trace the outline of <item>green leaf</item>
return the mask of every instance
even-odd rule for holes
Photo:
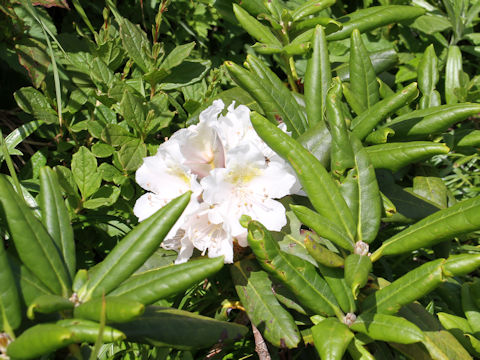
[[[331,318],[327,318],[311,328],[316,350],[322,359],[341,360],[346,350],[354,335],[345,324],[339,322],[338,319]]]
[[[93,63],[88,64],[90,67],[90,76],[94,83],[96,83],[98,88],[102,89],[103,91],[107,91],[112,85],[115,78],[113,71],[100,59],[96,57],[92,62]]]
[[[396,316],[381,314],[362,314],[356,318],[355,322],[350,327],[351,329],[365,334],[375,340],[386,341],[390,341],[402,344],[409,344],[419,342],[424,339],[424,335],[420,329],[415,325],[407,320]]]
[[[25,265],[54,293],[60,295],[69,296],[71,281],[65,264],[52,239],[42,224],[35,216],[32,211],[16,193],[5,176],[0,176],[0,200],[6,220],[8,226],[8,230],[20,258]]]
[[[34,87],[39,88],[47,75],[51,60],[44,43],[33,38],[22,37],[22,38],[15,41],[15,50],[18,56],[18,62],[26,69]]]
[[[372,269],[372,263],[369,256],[366,256],[358,254],[351,254],[346,257],[345,262],[345,279],[346,283],[351,289],[353,295],[356,300],[359,290],[365,286],[367,282],[369,273]]]
[[[125,88],[122,99],[120,103],[120,112],[129,126],[135,130],[141,136],[143,136],[145,124],[146,114],[146,110],[143,99],[138,96],[133,94]]]
[[[76,262],[75,245],[72,228],[68,211],[66,207],[57,176],[51,168],[45,167],[40,170],[40,185],[39,204],[42,211],[42,221],[49,234],[52,238],[60,252],[67,267],[71,279],[73,278],[76,268]]]
[[[44,124],[43,122],[38,120],[33,121],[29,122],[20,126],[14,130],[8,135],[6,136],[4,140],[7,147],[8,153],[11,155],[22,155],[22,153],[18,150],[14,148],[29,136],[42,125]],[[0,163],[3,162],[4,158],[3,150],[0,148]]]
[[[331,80],[330,62],[328,56],[327,44],[324,30],[322,26],[316,26],[312,42],[313,51],[307,62],[307,67],[304,80],[304,86],[305,104],[308,126],[310,129],[315,124],[319,123],[324,124],[325,105],[327,93]]]
[[[335,3],[335,0],[308,0],[299,6],[295,8],[295,9],[291,14],[293,23],[297,21],[306,17],[317,13],[329,7]]]
[[[73,310],[74,306],[74,303],[65,298],[61,296],[49,294],[47,295],[42,295],[34,300],[29,306],[27,312],[27,317],[32,320],[34,319],[36,313],[48,314],[65,310]]]
[[[420,176],[416,176],[413,180],[413,192],[435,203],[438,207],[442,209],[447,208],[448,190],[445,184],[441,178],[435,177]]]
[[[74,179],[79,189],[83,199],[85,200],[99,189],[102,180],[101,176],[97,171],[97,161],[95,157],[86,147],[82,146],[72,157],[71,167]]]
[[[74,308],[74,317],[84,319],[95,321],[100,321],[102,314],[102,307],[105,307],[105,319],[106,323],[117,323],[128,322],[133,320],[144,313],[145,309],[144,305],[136,301],[120,296],[109,296],[105,297],[97,297],[82,303]]]
[[[226,342],[236,340],[240,340],[248,331],[247,327],[235,323],[219,321],[185,311],[169,308],[155,307],[151,306],[146,309],[144,314],[135,320],[128,323],[115,325],[115,327],[124,332],[127,336],[127,340],[163,347],[172,347],[183,350],[202,348],[208,348],[219,342]]]
[[[476,114],[480,112],[480,105],[471,103],[460,103],[462,104],[445,105],[414,111],[396,118],[391,122],[389,122],[387,126],[396,132],[392,139],[421,138],[445,131],[456,123]]]
[[[459,102],[456,92],[462,87],[460,78],[462,73],[462,57],[461,52],[458,46],[454,45],[448,47],[448,52],[445,73],[445,99],[447,104],[454,104]]]
[[[129,132],[128,130],[121,126],[116,124],[107,124],[107,125],[102,132],[101,139],[111,146],[121,146],[130,141],[135,139],[134,135]]]
[[[254,38],[259,41],[263,43],[281,46],[282,45],[278,39],[274,35],[269,28],[263,25],[240,6],[234,3],[233,8],[234,13],[240,25]]]
[[[301,304],[316,314],[328,315],[339,314],[341,313],[334,296],[328,285],[318,274],[312,264],[298,257],[284,253],[280,249],[277,242],[273,238],[269,231],[257,222],[251,221],[248,226],[248,242],[257,259],[265,270],[270,273],[287,286],[297,298]]]
[[[125,18],[117,19],[117,22],[119,19],[120,29],[120,36],[122,40],[123,46],[128,55],[143,72],[148,72],[152,65],[151,50],[151,46],[146,34],[139,26],[134,24]]]
[[[280,305],[272,290],[272,284],[266,273],[258,268],[257,264],[250,260],[245,259],[237,262],[230,268],[236,291],[242,304],[245,308],[248,315],[253,324],[260,330],[262,334],[269,342],[278,347],[285,346],[289,348],[293,348],[297,346],[300,340],[300,336],[299,331],[291,314]]]
[[[280,119],[286,123],[288,131],[292,131],[294,137],[297,137],[305,131],[306,125],[306,121],[302,111],[291,93],[281,82],[271,70],[250,55],[247,59],[254,65],[261,77],[231,62],[226,62],[225,65],[229,73],[237,84],[246,90],[263,109],[268,119],[276,124]]]
[[[103,261],[90,271],[89,279],[85,287],[79,291],[78,295],[80,299],[85,301],[95,296],[99,296],[104,293],[107,294],[128,278],[132,274],[153,254],[176,221],[180,216],[190,199],[190,191],[183,195],[174,199],[127,234],[107,256]]]
[[[0,318],[0,330],[9,333],[20,325],[22,318],[22,311],[20,306],[19,295],[12,270],[10,267],[6,252],[2,240],[0,243]]]
[[[425,34],[432,35],[446,30],[451,29],[452,25],[449,20],[445,17],[432,14],[428,14],[417,17],[410,26],[414,29],[418,30],[425,33]]]
[[[390,284],[375,292],[367,297],[362,304],[363,313],[371,312],[386,314],[395,314],[402,306],[418,299],[427,294],[438,286],[443,280],[443,267],[444,259],[438,259],[426,263],[410,271]]]
[[[118,153],[118,158],[122,166],[124,171],[134,171],[138,169],[143,163],[143,159],[147,154],[146,146],[141,139],[133,139],[123,144],[123,145]]]
[[[67,329],[72,332],[74,342],[79,343],[87,342],[91,343],[95,343],[101,332],[102,334],[102,342],[107,343],[124,340],[127,336],[125,334],[118,330],[109,326],[102,326],[100,323],[83,319],[64,319],[59,321],[55,324]]]
[[[342,230],[350,240],[355,238],[355,223],[352,215],[341,195],[336,184],[320,162],[308,151],[296,141],[269,122],[263,117],[256,113],[252,113],[251,118],[252,123],[256,131],[259,135],[267,144],[271,148],[290,163],[294,169],[300,181],[312,204],[318,213],[329,220]]]
[[[361,140],[367,136],[380,122],[395,112],[415,99],[418,95],[417,84],[413,83],[403,89],[378,102],[372,107],[361,114],[352,120],[352,124],[351,126],[354,134]],[[389,122],[386,126],[394,131],[392,135],[395,134],[396,128],[390,126],[391,122]]]
[[[372,257],[372,261],[374,261],[383,255],[390,255],[403,253],[412,251],[421,247],[429,247],[448,239],[480,229],[480,196],[457,203],[446,209],[437,212],[423,219],[385,241],[380,248],[376,250]]]
[[[321,274],[332,290],[339,305],[342,310],[346,313],[354,313],[357,308],[355,300],[352,292],[350,287],[346,283],[343,270],[339,268],[332,268],[319,264],[318,268]]]
[[[438,64],[438,60],[432,43],[425,51],[419,63],[417,72],[418,76],[418,84],[423,96],[420,100],[420,109],[426,109],[431,107],[440,105],[440,95],[435,89],[439,79]]]
[[[117,296],[136,301],[146,305],[151,304],[159,300],[184,291],[190,287],[200,282],[219,271],[223,266],[224,261],[222,256],[211,259],[201,259],[189,261],[183,264],[172,265],[155,269],[150,269],[142,273],[137,273],[133,275],[112,291],[109,295]]]
[[[105,185],[100,188],[93,194],[90,197],[90,198],[83,203],[83,207],[87,209],[95,209],[104,206],[110,206],[114,204],[118,200],[120,193],[120,188],[113,186],[109,185]]]
[[[462,307],[469,324],[471,328],[473,333],[476,334],[480,331],[480,308],[476,306],[474,297],[471,290],[471,284],[467,283],[463,283],[461,290],[461,297]]]
[[[450,332],[467,351],[471,354],[476,357],[480,356],[479,352],[475,350],[474,343],[479,342],[476,338],[471,335],[472,330],[467,320],[467,319],[457,316],[446,313],[440,312],[437,315],[439,320],[444,328]]]
[[[73,334],[70,330],[55,324],[40,324],[29,328],[25,331],[8,346],[7,350],[7,354],[10,358],[17,359],[32,359],[37,358],[74,343]]]
[[[369,109],[379,101],[379,85],[376,79],[376,75],[366,49],[360,36],[360,32],[356,29],[351,33],[350,54],[350,60],[349,64],[350,68],[350,89],[353,92],[363,108]]]
[[[195,46],[195,42],[190,42],[190,43],[179,45],[174,48],[165,58],[162,62],[160,68],[162,69],[169,70],[179,65],[188,57]]]
[[[190,85],[199,81],[205,77],[211,66],[211,60],[191,59],[193,60],[187,60],[172,69],[169,75],[162,79],[162,82],[158,85],[158,89],[167,90],[171,90],[180,88],[186,86]]]
[[[328,249],[315,239],[317,236],[317,234],[312,232],[307,231],[305,232],[304,243],[306,248],[308,252],[314,259],[318,264],[321,264],[327,267],[340,267],[344,265],[344,259],[340,256],[334,252]]]
[[[407,165],[428,159],[434,155],[443,154],[447,154],[450,150],[445,144],[432,142],[420,141],[409,141],[411,142],[397,143],[389,143],[371,146],[366,148],[366,151],[373,167],[376,168],[388,169],[394,172]]]
[[[58,117],[57,113],[53,110],[51,106],[48,102],[46,97],[39,91],[31,87],[23,87],[18,90],[14,93],[14,97],[19,107],[25,112],[34,116],[36,120],[49,124],[58,123]]]
[[[317,158],[320,163],[325,167],[329,164],[330,152],[332,138],[330,133],[327,127],[322,123],[317,123],[304,132],[303,134],[296,139],[299,143],[313,155]]]
[[[413,19],[425,13],[425,10],[419,7],[396,5],[387,5],[385,6],[376,6],[365,9],[358,10],[355,12],[344,16],[338,19],[337,20],[343,24],[343,28],[340,30],[327,36],[327,41],[347,39],[350,36],[354,29],[358,29],[362,33],[393,23]]]

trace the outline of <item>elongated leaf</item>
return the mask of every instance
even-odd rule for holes
[[[65,310],[73,310],[75,304],[62,296],[48,294],[50,295],[42,295],[34,300],[29,306],[27,312],[27,317],[33,321],[36,312],[39,313],[48,314]]]
[[[374,69],[376,75],[388,70],[397,64],[399,60],[398,56],[394,49],[386,49],[373,52],[369,52],[370,61]],[[333,69],[342,82],[346,82],[350,81],[350,71],[349,73],[350,66],[348,62],[345,62]]]
[[[100,322],[101,321],[102,315],[102,307],[105,307],[105,321],[108,323],[119,323],[131,321],[144,313],[145,309],[144,305],[138,302],[119,296],[109,296],[105,297],[98,297],[82,303],[74,308],[74,317],[84,319]]]
[[[345,260],[345,282],[350,288],[355,299],[357,298],[358,293],[361,288],[365,286],[368,280],[368,276],[372,268],[372,263],[369,257],[364,255],[356,254],[350,254]]]
[[[461,87],[460,79],[462,71],[462,57],[461,52],[459,47],[455,45],[448,47],[448,52],[445,73],[445,98],[447,104],[454,104],[460,101],[456,93]]]
[[[351,288],[346,284],[344,273],[342,269],[336,268],[330,268],[319,264],[318,268],[320,272],[329,286],[331,288],[340,307],[345,313],[354,313],[357,309],[355,300],[352,293]]]
[[[268,44],[277,45],[281,46],[280,42],[274,35],[270,30],[270,29],[262,24],[248,13],[248,12],[238,5],[233,3],[233,9],[235,16],[240,24],[252,37],[261,42]]]
[[[71,167],[74,179],[80,191],[83,200],[85,200],[96,191],[97,191],[100,186],[102,178],[100,174],[97,171],[97,161],[95,157],[86,147],[82,146],[72,157]]]
[[[331,155],[331,169],[334,175],[338,177],[342,176],[346,169],[354,166],[354,154],[351,146],[344,115],[342,109],[341,99],[342,95],[342,89],[340,81],[338,78],[333,78],[332,85],[328,91],[326,102],[326,116],[329,124],[330,132],[332,136]]]
[[[19,107],[25,112],[30,114],[35,117],[38,122],[50,124],[58,122],[58,117],[56,113],[48,102],[46,97],[39,91],[31,87],[23,87],[16,91],[14,94],[15,99]]]
[[[42,210],[42,220],[46,229],[54,241],[61,254],[66,265],[72,280],[76,269],[76,263],[75,244],[73,236],[73,230],[70,222],[70,218],[61,191],[56,174],[49,168],[45,167],[40,170],[40,174],[41,190],[39,196],[39,204]]]
[[[173,265],[151,270],[133,275],[108,295],[119,296],[140,302],[146,305],[151,304],[159,300],[181,292],[219,271],[223,267],[224,261],[223,257],[211,259],[201,259],[177,265]]]
[[[450,150],[445,144],[439,143],[420,141],[409,141],[411,142],[399,143],[389,143],[371,146],[366,148],[370,161],[374,168],[380,168],[392,170],[394,172],[409,164],[425,160],[434,155],[448,153]]]
[[[283,120],[286,124],[288,130],[293,132],[293,136],[297,137],[305,131],[305,127],[306,121],[298,105],[288,89],[281,85],[282,87],[274,86],[270,83],[270,79],[277,77],[269,69],[264,66],[260,68],[265,71],[261,79],[257,74],[254,74],[231,62],[226,62],[225,65],[229,73],[237,84],[249,93],[262,108],[269,120],[276,124],[278,120]],[[253,59],[251,56],[247,59]],[[277,78],[276,80],[281,81]]]
[[[7,349],[7,355],[14,359],[33,359],[50,353],[58,349],[65,347],[74,342],[73,338],[73,334],[70,330],[55,324],[40,324],[32,327],[23,332],[14,342],[10,343]]]
[[[365,138],[375,127],[379,123],[395,112],[415,99],[418,95],[417,84],[413,83],[398,92],[378,102],[370,109],[353,119],[351,127],[352,127],[354,135],[361,139]],[[390,127],[391,122],[386,125],[395,132],[396,129]]]
[[[5,176],[0,176],[0,201],[3,208],[3,213],[6,214],[6,221],[8,225],[8,229],[14,243],[19,256],[22,261],[53,293],[64,296],[69,295],[71,282],[66,266],[54,242],[44,227],[35,216],[32,211],[16,193]]]
[[[350,87],[363,108],[368,109],[377,103],[379,99],[379,85],[376,79],[376,75],[366,49],[360,36],[360,32],[356,29],[351,33],[350,56],[349,64],[350,68]]]
[[[20,325],[22,317],[20,303],[20,299],[12,270],[10,267],[6,252],[2,240],[0,243],[0,318],[0,331],[8,331],[15,330]]]
[[[152,64],[151,53],[151,46],[146,34],[138,25],[135,25],[127,19],[116,17],[120,25],[120,35],[123,45],[129,56],[143,72],[148,72]]]
[[[441,178],[435,177],[420,176],[416,176],[413,180],[413,192],[435,203],[438,207],[442,209],[447,207],[447,188],[445,184]]]
[[[118,330],[109,326],[105,326],[101,329],[100,323],[83,319],[64,319],[57,322],[56,324],[65,328],[69,330],[73,333],[73,340],[77,343],[89,342],[90,343],[95,343],[100,334],[100,330],[102,330],[102,342],[106,343],[118,341],[123,340],[127,337],[125,334]]]
[[[331,315],[336,314],[341,314],[333,294],[325,281],[317,273],[314,266],[308,262],[295,256],[287,254],[281,251],[277,243],[272,237],[269,231],[257,222],[251,221],[248,226],[248,241],[257,259],[265,270],[270,273],[287,286],[298,299],[302,305],[317,314]]]
[[[250,260],[245,259],[235,263],[231,270],[232,276],[238,296],[248,315],[253,324],[260,330],[262,334],[269,342],[278,347],[285,346],[289,348],[296,347],[300,340],[300,336],[299,331],[291,314],[280,305],[272,290],[272,284],[266,273],[258,268],[257,264]]]
[[[330,156],[331,139],[331,135],[327,127],[322,123],[318,123],[310,128],[300,136],[296,140],[306,149],[319,160],[320,163],[325,167],[328,165]]]
[[[317,13],[329,7],[335,3],[335,0],[310,0],[305,2],[301,5],[296,8],[292,13],[292,21],[295,22],[303,18]]]
[[[427,136],[445,131],[454,124],[480,112],[480,104],[462,103],[461,104],[445,105],[414,111],[396,118],[391,122],[388,123],[388,127],[395,131],[394,139],[417,138],[424,138]]]
[[[460,254],[449,256],[444,265],[444,269],[445,273],[449,276],[461,276],[466,275],[474,271],[480,267],[480,254]]]
[[[407,320],[396,316],[381,314],[361,314],[350,327],[352,330],[361,332],[376,340],[386,341],[390,341],[402,344],[415,343],[424,340],[424,335],[420,329],[415,325]]]
[[[467,319],[457,316],[446,313],[440,312],[437,315],[439,320],[444,328],[449,331],[468,352],[474,356],[478,358],[480,354],[475,348],[473,344],[479,341],[475,337],[471,335],[472,331]]]
[[[283,120],[287,125],[287,129],[291,128],[300,136],[308,127],[303,110],[293,95],[273,71],[272,71],[258,58],[252,55],[247,55],[247,63],[250,70],[259,78],[261,83],[265,90],[269,91],[276,103],[274,105],[278,112],[285,114],[279,119],[275,117],[276,121]],[[267,111],[264,107],[268,105],[259,104]]]
[[[120,113],[131,128],[135,129],[138,133],[143,135],[145,125],[146,113],[146,109],[143,103],[143,99],[138,96],[133,94],[125,88],[122,99],[120,103]]]
[[[387,314],[395,314],[402,306],[420,298],[431,291],[443,281],[443,267],[444,259],[438,259],[422,265],[404,275],[385,287],[368,296],[364,301],[362,305],[363,313],[372,312]]]
[[[322,359],[341,360],[346,350],[354,335],[345,324],[341,323],[336,319],[332,318],[328,318],[311,328],[315,346],[321,358]]]
[[[107,294],[114,289],[138,269],[153,253],[158,247],[181,214],[187,205],[190,199],[190,192],[188,192],[174,199],[127,234],[108,255],[108,256],[91,271],[89,279],[85,287],[78,294],[81,300],[87,300],[94,296],[99,296],[104,293]]]
[[[355,223],[352,215],[333,180],[325,169],[317,159],[297,142],[257,113],[252,113],[251,118],[252,124],[259,135],[267,144],[271,148],[290,163],[296,172],[305,191],[314,207],[320,215],[326,218],[339,227],[353,241],[355,234]]]
[[[225,342],[235,340],[240,340],[249,331],[245,326],[233,323],[220,321],[185,311],[169,308],[155,307],[151,306],[146,309],[144,314],[135,320],[128,323],[115,325],[115,327],[126,334],[128,340],[145,343],[163,347],[174,347],[178,349],[188,349],[207,348],[219,342]]]
[[[343,25],[342,29],[327,36],[327,40],[341,40],[349,37],[353,30],[358,29],[362,34],[373,29],[393,23],[416,18],[417,17],[424,14],[425,10],[419,7],[395,5],[389,5],[387,6],[380,6],[359,10],[338,19]]]
[[[390,255],[408,252],[421,247],[429,247],[450,238],[471,232],[480,229],[480,197],[476,197],[465,201],[459,202],[451,207],[437,212],[423,219],[387,240],[382,245],[372,256],[372,261],[374,261],[383,255]]]
[[[23,155],[20,151],[14,148],[24,140],[42,125],[45,123],[39,120],[35,120],[30,122],[29,122],[20,126],[16,129],[11,132],[4,140],[8,151],[10,155]],[[2,149],[0,149],[0,163],[4,161],[4,157]]]
[[[462,307],[469,324],[471,328],[473,333],[477,333],[480,332],[480,308],[476,306],[474,297],[471,290],[471,284],[467,283],[463,283],[461,291],[461,295]]]
[[[423,95],[420,101],[420,108],[425,109],[440,105],[440,95],[435,89],[439,79],[438,64],[438,60],[432,43],[425,51],[419,63],[417,72],[418,74],[418,80],[419,88]]]
[[[309,128],[318,123],[324,123],[325,104],[327,92],[330,86],[331,78],[330,62],[328,56],[328,52],[324,29],[322,26],[316,26],[312,42],[312,53],[307,63],[307,67],[305,75],[304,84],[305,105],[307,116],[307,121]]]
[[[344,265],[344,259],[340,256],[319,243],[315,238],[318,238],[318,235],[312,232],[306,231],[304,239],[305,246],[310,255],[314,258],[316,262],[325,266],[330,267],[340,267]]]
[[[381,197],[374,169],[367,151],[362,147],[361,143],[354,135],[350,136],[351,144],[354,154],[355,168],[357,176],[356,178],[358,186],[358,200],[357,241],[362,241],[370,244],[376,237],[380,226],[381,210]]]

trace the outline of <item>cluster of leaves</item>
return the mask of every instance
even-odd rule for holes
[[[0,175],[0,230],[5,241],[0,246],[0,328],[13,340],[6,351],[13,358],[33,358],[67,346],[75,358],[119,356],[145,358],[192,358],[191,349],[211,348],[196,355],[212,358],[240,358],[257,350],[260,357],[284,354],[332,359],[412,358],[467,359],[480,356],[480,298],[478,233],[480,229],[479,166],[480,131],[478,125],[480,94],[477,72],[479,34],[475,32],[480,8],[479,1],[377,1],[348,2],[331,0],[153,1],[110,1],[103,4],[77,0],[67,1],[1,1],[0,8],[7,16],[2,21],[2,77],[13,71],[20,77],[7,88],[22,112],[5,112],[0,160],[12,177]],[[244,218],[250,248],[228,269],[221,259],[200,259],[180,265],[171,265],[176,253],[156,249],[188,201],[189,193],[179,198],[137,227],[131,209],[140,192],[133,175],[145,156],[154,155],[159,144],[178,129],[197,121],[199,112],[217,98],[250,106],[253,127],[268,145],[292,165],[308,197],[284,198],[289,224],[279,233],[271,233],[261,224]],[[225,344],[247,334],[248,319],[253,326],[253,338]],[[291,137],[276,128],[279,120],[286,124]],[[56,12],[68,15],[59,21]],[[270,346],[262,348],[262,336]]]

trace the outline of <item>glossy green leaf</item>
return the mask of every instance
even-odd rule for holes
[[[343,312],[348,313],[355,313],[357,306],[351,290],[351,287],[347,285],[344,274],[343,270],[339,268],[333,268],[329,267],[319,264],[318,268],[321,274],[332,290],[337,301],[339,305]]]
[[[328,219],[304,206],[298,205],[291,205],[291,208],[302,223],[309,227],[322,237],[331,241],[344,249],[353,251],[354,242],[340,227]]]
[[[341,40],[349,37],[353,30],[357,29],[362,33],[364,33],[379,27],[384,26],[396,22],[413,19],[425,13],[423,8],[411,6],[393,5],[388,5],[386,6],[378,6],[360,10],[342,17],[337,20],[343,24],[342,29],[327,36],[327,40]]]
[[[189,261],[183,264],[173,265],[149,270],[145,272],[133,275],[108,295],[118,296],[139,302],[146,305],[151,304],[159,300],[181,292],[200,282],[219,271],[223,266],[224,262],[223,257],[219,257],[211,259],[201,259]]]
[[[426,263],[412,270],[399,278],[390,284],[375,292],[367,297],[362,304],[363,313],[373,312],[385,314],[394,314],[404,305],[416,300],[420,298],[434,289],[443,281],[443,267],[444,259],[438,259]]]
[[[480,105],[471,103],[460,103],[462,104],[445,105],[414,111],[396,118],[391,122],[389,122],[387,126],[395,131],[394,139],[419,138],[424,138],[427,136],[445,131],[456,123],[476,114],[480,112]]]
[[[454,136],[455,142],[455,147],[480,147],[480,130],[473,130],[469,129],[463,132],[459,131],[456,131]]]
[[[48,102],[46,97],[39,91],[31,87],[23,87],[18,90],[14,93],[14,97],[19,107],[25,112],[34,116],[36,120],[41,122],[49,124],[58,123],[58,117],[57,113],[53,110],[51,106]]]
[[[354,239],[355,235],[355,223],[352,215],[332,178],[318,160],[300,144],[257,113],[252,113],[251,118],[252,123],[256,131],[259,135],[267,144],[271,148],[290,163],[296,172],[299,179],[312,204],[318,213],[329,220],[340,228],[345,233],[349,239]]]
[[[61,254],[70,274],[70,278],[72,278],[76,269],[76,263],[75,244],[73,236],[73,230],[70,223],[70,219],[60,187],[57,176],[51,168],[45,167],[40,170],[40,182],[41,190],[39,196],[39,204],[42,211],[42,221],[46,229],[54,241]]]
[[[144,314],[135,320],[128,323],[115,325],[115,327],[124,332],[127,336],[127,340],[150,344],[162,347],[173,347],[179,349],[187,349],[208,348],[219,342],[225,342],[242,339],[244,335],[248,332],[248,328],[242,325],[234,323],[215,320],[207,317],[176,309],[150,306],[146,309]]]
[[[258,42],[253,45],[252,46],[256,53],[266,55],[277,54],[281,53],[284,49],[283,47],[276,45],[260,43],[259,44]]]
[[[437,56],[436,56],[433,44],[430,44],[425,51],[419,63],[417,72],[418,74],[418,82],[419,88],[422,93],[422,97],[420,100],[420,109],[425,109],[440,105],[440,94],[435,89],[439,79],[438,62]]]
[[[139,134],[143,134],[143,130],[145,126],[146,112],[143,99],[138,96],[133,94],[125,88],[122,99],[120,103],[120,113],[131,128],[135,129]]]
[[[325,105],[327,93],[331,80],[331,72],[326,39],[324,30],[322,26],[316,26],[312,42],[312,53],[308,60],[304,81],[305,109],[306,107],[307,119],[309,128],[318,123],[324,123]]]
[[[460,254],[456,255],[450,255],[446,261],[444,265],[444,269],[445,273],[449,276],[461,276],[466,275],[474,271],[480,267],[480,254]]]
[[[351,34],[349,70],[350,76],[350,89],[353,92],[363,108],[368,109],[377,103],[379,99],[379,85],[376,79],[376,75],[364,44],[360,36],[360,32],[356,29]]]
[[[260,80],[260,82],[266,91],[269,91],[271,96],[275,102],[273,106],[259,102],[268,115],[270,112],[275,111],[280,115],[280,120],[275,115],[271,120],[277,121],[282,120],[287,125],[287,129],[291,128],[294,133],[301,134],[306,130],[308,126],[303,109],[302,109],[293,95],[275,73],[268,68],[260,59],[252,55],[248,55],[246,60],[248,67]]]
[[[300,136],[296,140],[306,149],[313,155],[317,158],[320,163],[325,167],[329,164],[331,141],[332,140],[331,135],[327,127],[322,123],[318,123],[311,127]]]
[[[344,259],[340,256],[319,243],[315,238],[317,234],[310,232],[306,232],[304,239],[305,246],[310,255],[314,258],[316,262],[325,266],[330,267],[341,267],[344,263]]]
[[[345,278],[346,284],[350,287],[354,297],[356,299],[360,289],[365,286],[368,280],[368,276],[372,268],[372,263],[369,256],[359,255],[361,254],[351,254],[346,257],[345,262]]]
[[[362,341],[361,341],[356,337],[354,337],[353,341],[351,341],[348,347],[348,352],[350,356],[351,356],[353,360],[375,360],[375,358],[368,350],[364,345],[366,344]]]
[[[262,24],[248,13],[248,12],[238,5],[233,3],[233,10],[236,17],[240,25],[254,38],[259,41],[263,43],[277,45],[281,46],[280,42],[270,30],[270,29]]]
[[[9,232],[12,238],[19,256],[23,263],[54,293],[60,295],[68,295],[70,291],[71,280],[65,264],[52,239],[42,224],[35,216],[33,212],[17,194],[8,181],[5,176],[0,176],[0,201],[5,214]]]
[[[133,139],[123,144],[118,153],[118,158],[121,165],[125,171],[134,171],[138,169],[142,165],[143,159],[147,154],[146,146],[141,139]]]
[[[403,89],[392,95],[378,102],[371,108],[352,120],[352,125],[353,133],[360,139],[364,138],[382,121],[402,107],[408,104],[418,96],[417,83],[412,83]],[[386,125],[396,133],[396,128],[390,126],[391,122]]]
[[[266,273],[260,269],[256,263],[250,260],[245,259],[237,262],[230,268],[236,291],[242,304],[245,308],[248,315],[253,324],[259,329],[266,340],[278,347],[285,346],[289,348],[296,347],[300,340],[300,336],[299,331],[291,314],[280,305],[272,290],[272,284]]]
[[[7,355],[14,359],[32,359],[37,358],[74,343],[73,334],[69,329],[53,324],[40,324],[32,327],[23,332],[14,342],[10,343],[7,349]]]
[[[389,143],[371,146],[366,148],[367,153],[374,168],[388,169],[394,172],[407,165],[428,159],[434,155],[443,154],[447,154],[450,150],[445,144],[432,142],[420,141],[409,141],[411,142],[397,143]]]
[[[471,283],[463,283],[461,290],[461,297],[462,307],[469,324],[471,328],[473,333],[477,333],[480,332],[480,308],[476,306],[474,297],[471,290]]]
[[[285,122],[288,130],[293,132],[293,136],[296,137],[305,131],[306,123],[305,117],[295,99],[288,89],[282,84],[279,86],[274,86],[271,82],[273,78],[274,83],[281,82],[271,71],[254,58],[250,56],[246,58],[253,60],[255,67],[254,67],[261,76],[253,73],[231,62],[226,62],[225,65],[229,73],[237,84],[248,92],[263,109],[268,119],[276,124],[279,119]]]
[[[437,212],[423,219],[387,240],[382,245],[372,256],[372,261],[376,261],[380,256],[398,254],[412,251],[421,247],[429,247],[448,239],[480,229],[480,196],[457,203],[446,209]]]
[[[74,179],[79,189],[83,199],[85,200],[99,188],[102,180],[101,175],[97,171],[97,161],[95,157],[86,147],[82,146],[72,157],[71,167]]]
[[[67,329],[72,332],[74,342],[79,343],[87,342],[91,343],[95,343],[100,334],[101,327],[100,323],[83,319],[64,319],[56,322],[56,324]],[[127,336],[120,331],[110,326],[103,326],[102,335],[102,342],[106,343],[124,340]]]
[[[319,25],[324,26],[325,34],[327,35],[335,32],[342,28],[342,24],[335,20],[328,17],[322,17],[318,16],[316,17],[308,18],[298,22],[292,25],[294,31],[299,32],[314,28]]]
[[[119,146],[123,145],[129,141],[130,141],[136,138],[126,129],[124,127],[117,124],[108,124],[103,130],[101,135],[101,139],[108,144],[112,146]]]
[[[83,303],[82,303],[74,308],[74,317],[77,318],[85,319],[99,322],[101,320],[102,306],[105,306],[105,321],[108,323],[117,323],[128,322],[143,314],[145,310],[145,306],[139,302],[118,296],[108,296],[106,297],[97,297]]]
[[[342,110],[341,100],[342,94],[342,89],[340,81],[338,78],[333,78],[332,85],[328,91],[326,102],[326,117],[328,121],[330,132],[332,137],[331,152],[331,169],[334,175],[338,177],[342,176],[346,169],[353,167],[354,163],[354,157],[345,121],[345,117]]]
[[[362,314],[356,318],[355,322],[350,327],[351,329],[365,334],[373,339],[383,341],[390,341],[403,344],[407,344],[419,342],[424,339],[424,335],[420,329],[415,325],[407,320],[396,316],[381,314]]]
[[[194,84],[204,78],[207,74],[211,66],[211,60],[193,59],[189,59],[184,61],[179,65],[171,69],[169,73],[166,77],[162,79],[162,83],[158,84],[158,88],[162,90],[170,90],[177,89]]]
[[[296,55],[302,55],[307,53],[310,49],[312,45],[311,42],[315,30],[313,28],[302,33],[296,37],[288,44],[283,47],[282,51],[286,54],[291,56]]]
[[[148,72],[152,65],[151,50],[151,46],[146,34],[139,26],[134,24],[125,18],[116,17],[120,25],[120,36],[122,40],[123,46],[128,55],[143,72]]]
[[[273,239],[269,231],[263,227],[260,223],[251,221],[248,226],[248,242],[258,261],[265,270],[270,273],[287,286],[298,299],[300,303],[311,311],[317,314],[331,315],[341,313],[334,296],[328,285],[317,273],[314,266],[308,262],[298,257],[284,253],[280,249],[277,242]]]
[[[353,340],[354,335],[346,325],[333,318],[327,318],[311,328],[315,346],[315,347],[322,360],[341,360],[349,344]]]
[[[12,155],[22,155],[22,153],[17,149],[14,148],[39,128],[45,122],[37,120],[33,120],[20,126],[7,135],[4,140],[9,154]],[[2,163],[4,159],[3,151],[4,150],[0,149],[0,163]]]
[[[72,310],[74,306],[74,303],[67,299],[61,296],[48,294],[49,295],[42,295],[34,300],[29,306],[27,310],[27,317],[32,320],[34,319],[36,313],[48,314],[65,310]]]
[[[454,104],[459,102],[459,100],[456,92],[462,87],[460,78],[462,71],[462,56],[459,46],[453,45],[448,47],[447,59],[445,73],[445,99],[447,104]]]
[[[19,295],[12,270],[10,267],[6,252],[2,240],[0,243],[0,318],[0,331],[10,332],[11,330],[15,330],[20,324],[22,318]]]
[[[373,145],[383,144],[387,142],[390,136],[394,135],[395,131],[387,127],[383,127],[375,131],[371,132],[365,139],[365,143]]]
[[[448,190],[445,184],[441,178],[429,176],[416,176],[413,180],[413,192],[433,202],[440,208],[447,208],[447,194]]]
[[[439,320],[444,328],[449,331],[468,352],[474,356],[479,358],[480,354],[473,345],[477,341],[474,336],[471,336],[472,330],[468,322],[465,318],[442,312],[438,312],[437,315]]]
[[[295,8],[291,15],[292,17],[292,21],[295,22],[310,15],[315,14],[329,7],[335,3],[335,0],[308,0],[299,6]]]
[[[107,294],[114,289],[138,269],[150,256],[158,247],[181,214],[188,203],[190,199],[190,192],[188,192],[174,199],[127,234],[107,256],[104,260],[95,267],[89,274],[89,279],[85,287],[78,294],[81,300],[87,300],[94,296],[99,296],[103,294]]]

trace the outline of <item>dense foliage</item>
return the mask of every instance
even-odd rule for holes
[[[480,135],[479,18],[479,0],[316,0],[168,1],[1,0],[0,73],[2,88],[0,127],[0,358],[149,359],[470,359],[480,357]]]

